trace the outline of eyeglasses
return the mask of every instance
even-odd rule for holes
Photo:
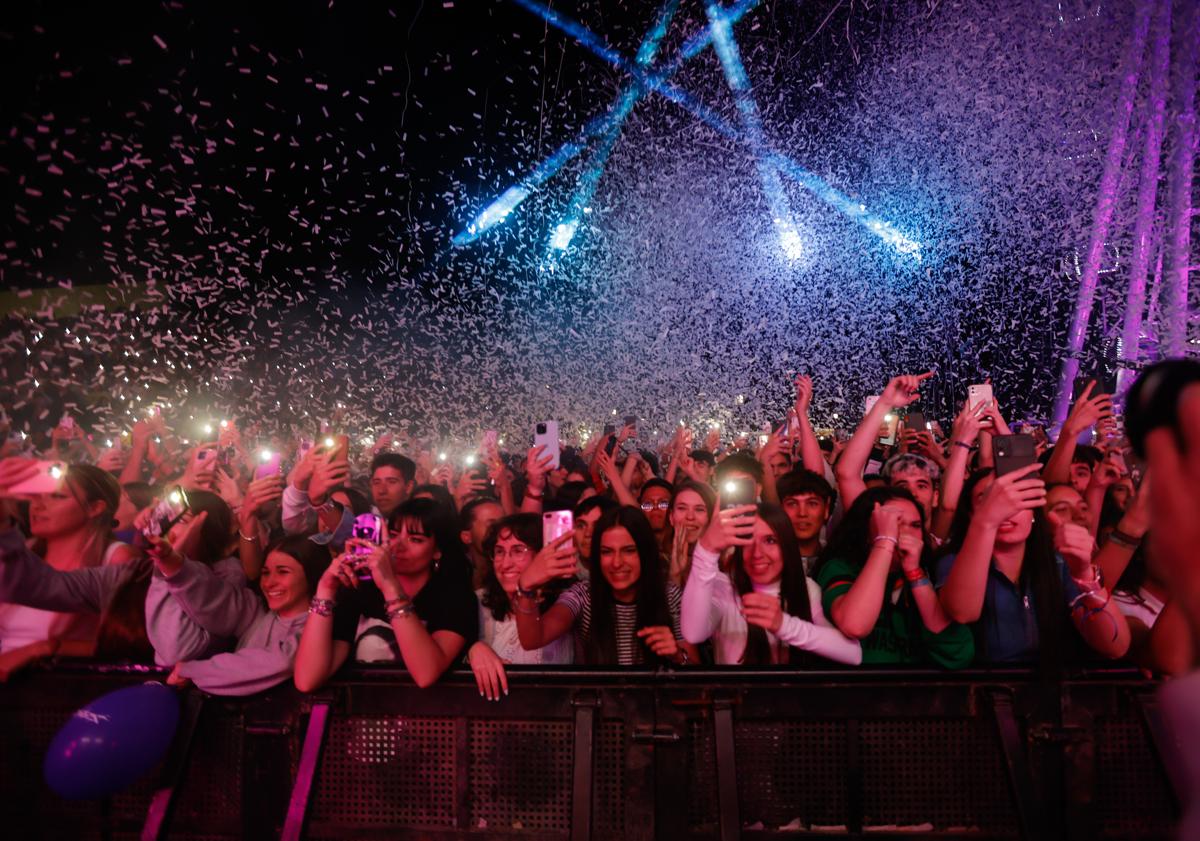
[[[652,511],[656,508],[661,511],[667,511],[670,507],[670,502],[665,500],[656,503],[652,502],[643,502],[640,506],[643,511],[648,512]]]
[[[531,551],[529,547],[523,544],[519,544],[507,550],[500,547],[496,548],[493,553],[493,560],[499,560],[506,557],[513,558],[514,560],[523,558],[529,555]]]

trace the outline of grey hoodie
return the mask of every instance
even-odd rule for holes
[[[102,613],[131,570],[130,565],[111,565],[63,572],[53,569],[29,550],[20,531],[9,529],[0,533],[0,602],[11,602],[45,610]],[[161,666],[172,666],[181,661],[208,657],[232,647],[233,634],[215,637],[185,614],[180,604],[171,597],[165,579],[155,571],[147,593],[145,608],[147,636],[155,650],[155,663]],[[228,558],[214,564],[213,572],[222,579],[245,590],[246,579],[238,558]]]
[[[291,678],[300,637],[308,615],[306,611],[287,620],[267,609],[257,594],[250,589],[229,584],[204,565],[186,560],[183,567],[169,578],[163,579],[171,597],[191,620],[215,637],[238,636],[236,651],[217,655],[208,659],[185,661],[178,672],[204,690],[219,695],[247,695],[268,689]]]

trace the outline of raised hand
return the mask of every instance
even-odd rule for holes
[[[574,531],[565,534],[541,549],[519,577],[518,584],[522,590],[532,590],[545,585],[556,578],[569,578],[574,576],[578,562],[578,557],[574,543]]]
[[[996,479],[988,489],[975,512],[975,517],[990,527],[997,527],[1021,511],[1044,507],[1046,500],[1045,482],[1039,477],[1034,475],[1042,466],[1036,463],[1006,474]]]
[[[717,511],[711,519],[700,539],[700,544],[711,552],[719,553],[730,547],[748,545],[752,542],[757,506],[748,504]]]
[[[933,370],[917,375],[900,375],[892,378],[884,389],[879,402],[889,408],[903,408],[917,401],[920,397],[919,389],[924,381],[934,376]]]
[[[1077,436],[1089,427],[1104,419],[1110,418],[1113,412],[1112,403],[1112,396],[1107,394],[1092,394],[1096,383],[1093,379],[1080,395],[1077,401],[1072,407],[1063,426],[1063,434],[1073,437]]]

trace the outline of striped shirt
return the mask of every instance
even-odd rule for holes
[[[649,649],[635,634],[639,630],[637,620],[637,605],[615,602],[617,664],[623,666],[645,664]],[[582,644],[590,639],[591,625],[591,608],[590,585],[589,581],[578,581],[559,596],[556,604],[568,608],[574,618],[574,630],[577,641]],[[667,583],[667,597],[672,629],[676,639],[683,639],[680,627],[680,614],[682,591],[674,583]],[[582,657],[576,662],[583,662]]]

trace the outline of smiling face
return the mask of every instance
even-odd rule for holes
[[[508,528],[503,528],[497,537],[492,560],[496,576],[504,592],[511,596],[517,589],[519,577],[533,559],[535,553],[531,547],[522,541]]]
[[[600,569],[612,589],[614,598],[623,602],[631,602],[635,598],[637,585],[641,572],[641,561],[637,546],[630,532],[622,526],[615,526],[603,532],[600,539]]]
[[[286,619],[307,610],[309,602],[309,586],[302,566],[293,556],[277,551],[269,554],[263,566],[260,577],[260,587],[266,599],[268,608]]]
[[[688,540],[693,542],[698,540],[700,533],[707,524],[709,517],[708,510],[701,496],[695,490],[683,490],[676,494],[674,503],[669,513],[670,523],[677,530],[686,531]]]
[[[783,559],[779,542],[774,532],[762,518],[755,518],[752,542],[743,548],[742,553],[743,568],[752,582],[759,585],[769,584],[779,580],[782,576],[783,568]]]
[[[1032,529],[1033,515],[1032,510],[1021,510],[1001,524],[997,530],[996,545],[1011,546],[1017,544],[1024,543],[1028,538]],[[974,490],[972,496],[973,510],[977,510],[984,496],[995,480],[994,475],[989,475],[979,481]]]
[[[792,525],[797,541],[806,542],[816,539],[829,516],[829,506],[825,498],[813,493],[800,493],[785,497],[781,504]]]

